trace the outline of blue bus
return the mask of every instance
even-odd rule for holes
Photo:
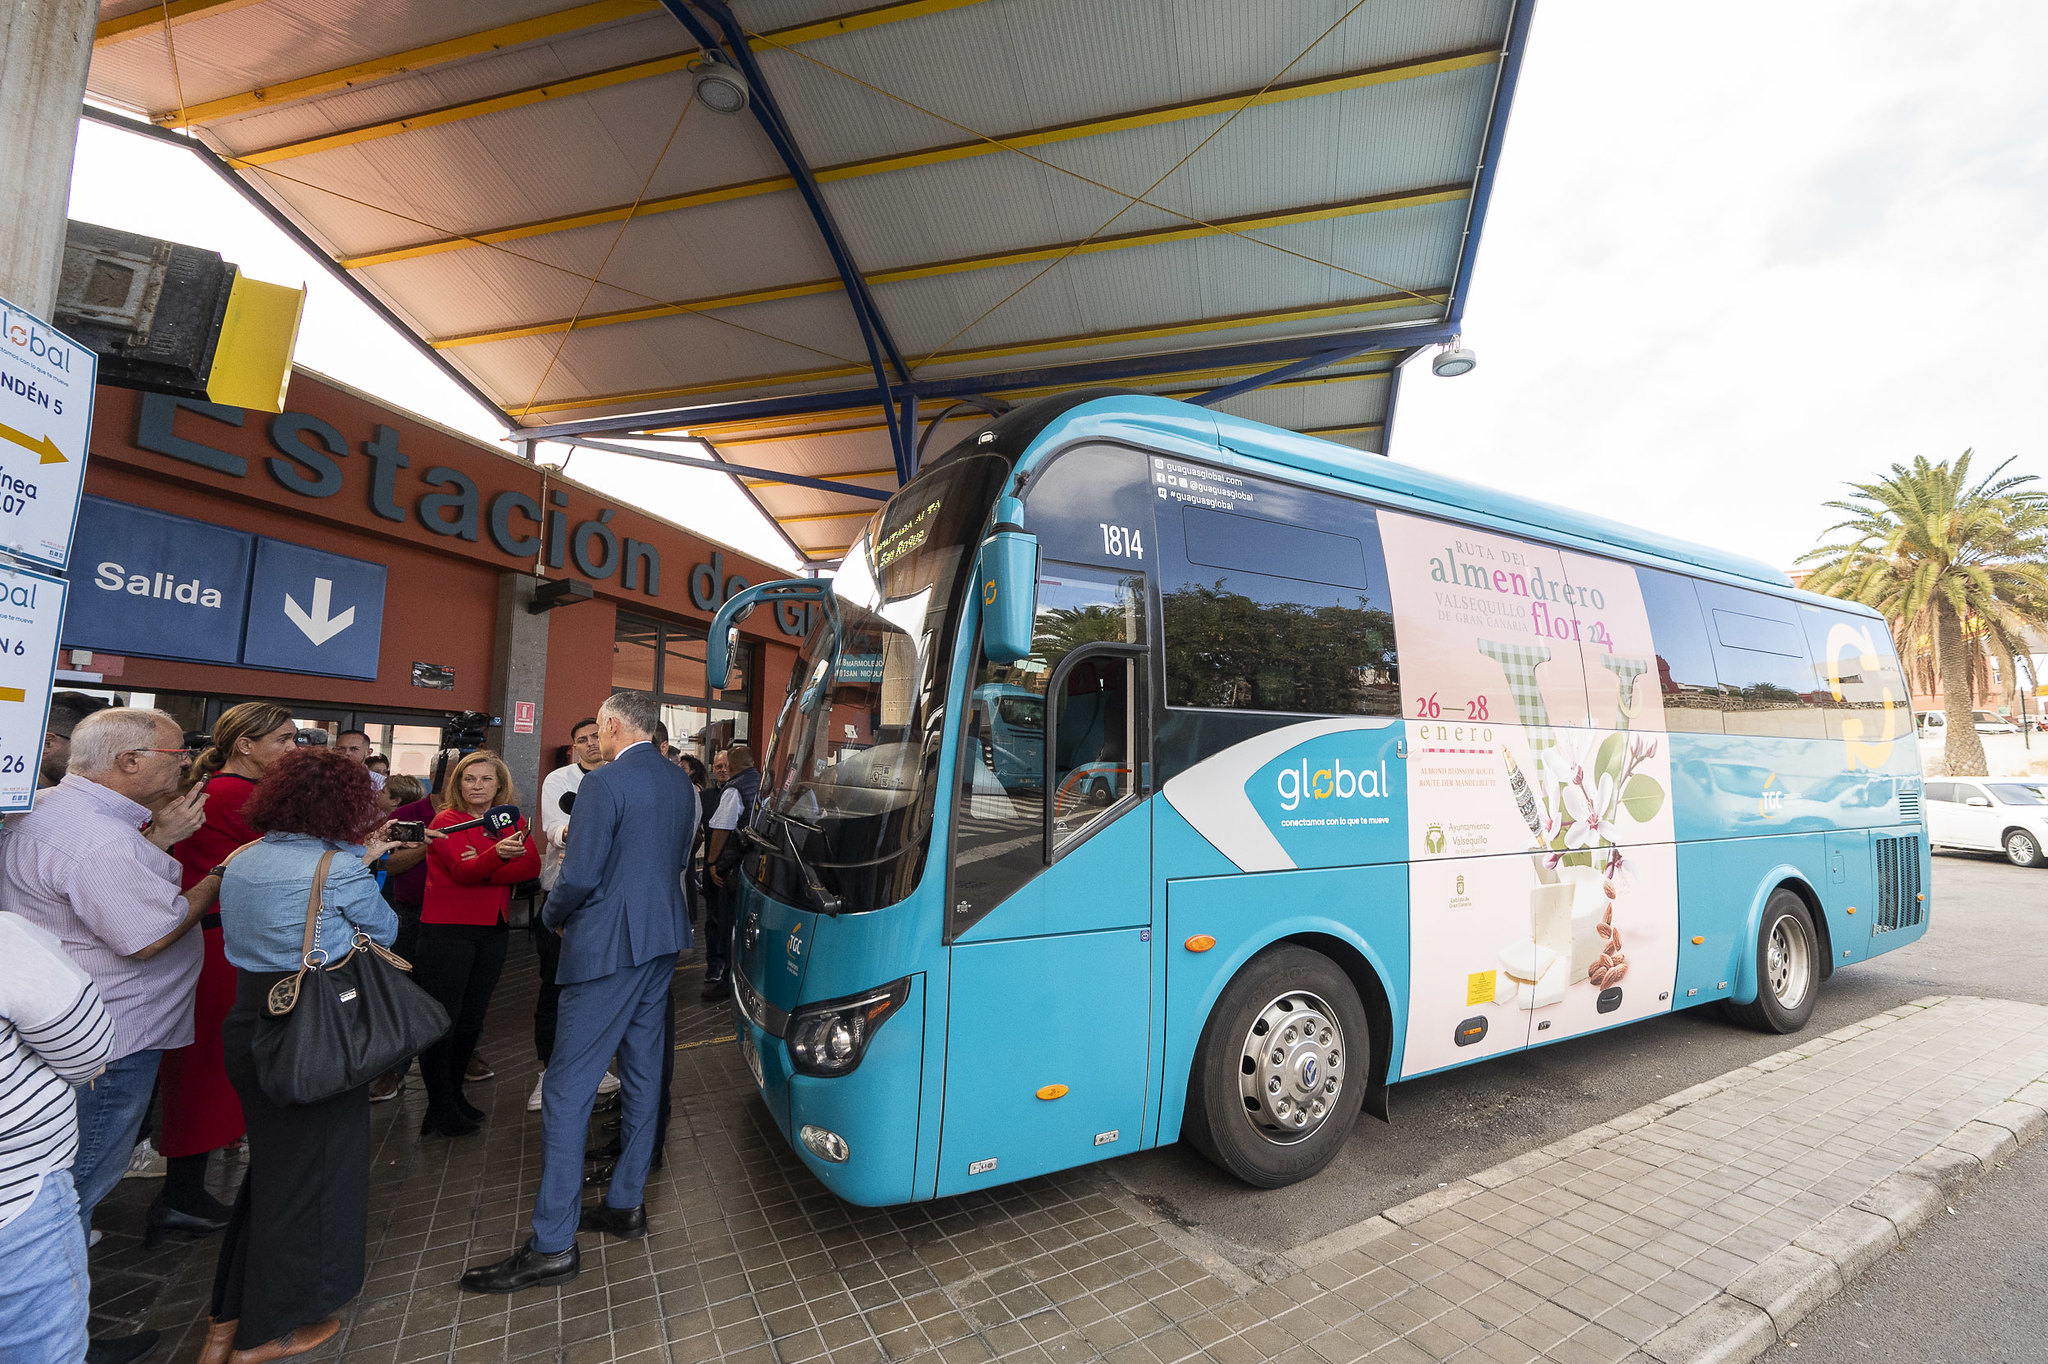
[[[733,597],[712,629],[712,673],[725,670],[734,617],[757,606],[816,621],[769,739],[736,925],[738,1043],[776,1125],[828,1188],[863,1206],[938,1198],[1185,1139],[1239,1180],[1274,1188],[1323,1169],[1364,1112],[1388,1119],[1388,1088],[1403,1080],[1710,1002],[1754,1028],[1798,1031],[1833,971],[1925,933],[1928,850],[1909,694],[1883,620],[1859,605],[1799,592],[1770,566],[1163,398],[1095,391],[1041,400],[993,420],[924,468],[870,522],[834,580],[769,583]]]

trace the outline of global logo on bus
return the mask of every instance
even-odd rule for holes
[[[1283,810],[1292,812],[1300,808],[1304,801],[1345,800],[1356,798],[1372,799],[1387,795],[1387,777],[1384,761],[1377,767],[1348,768],[1340,758],[1323,765],[1304,758],[1298,766],[1280,769],[1276,775],[1277,793]]]

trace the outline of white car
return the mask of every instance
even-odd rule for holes
[[[1994,712],[1986,710],[1973,710],[1971,714],[1974,728],[1978,734],[2018,734],[2022,731],[2017,725]],[[1919,713],[1919,726],[1922,737],[1938,737],[1945,732],[1947,721],[1945,712],[1937,711]]]
[[[2043,848],[2048,848],[2048,781],[1976,780],[1929,780],[1925,784],[1925,805],[1932,847],[2002,852],[2015,867],[2037,867],[2044,864]]]

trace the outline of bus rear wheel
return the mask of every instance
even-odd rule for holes
[[[1745,1005],[1730,1003],[1725,1006],[1733,1020],[1759,1031],[1782,1034],[1796,1033],[1806,1025],[1815,1006],[1820,980],[1819,942],[1806,903],[1792,890],[1781,888],[1773,892],[1765,906],[1756,947],[1758,992],[1755,1002]]]
[[[1329,1165],[1361,1112],[1371,1051],[1366,1015],[1350,978],[1328,957],[1298,945],[1282,944],[1256,956],[1226,987],[1208,1018],[1195,1061],[1184,1120],[1184,1136],[1218,1168],[1255,1187],[1276,1188],[1308,1178]]]

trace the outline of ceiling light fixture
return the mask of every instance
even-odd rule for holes
[[[1457,344],[1458,338],[1453,338],[1431,362],[1432,373],[1439,377],[1453,377],[1466,374],[1476,367],[1476,356],[1474,352]]]
[[[689,68],[693,76],[696,96],[709,110],[724,115],[738,114],[746,110],[750,97],[750,87],[744,75],[712,50],[706,50]]]

